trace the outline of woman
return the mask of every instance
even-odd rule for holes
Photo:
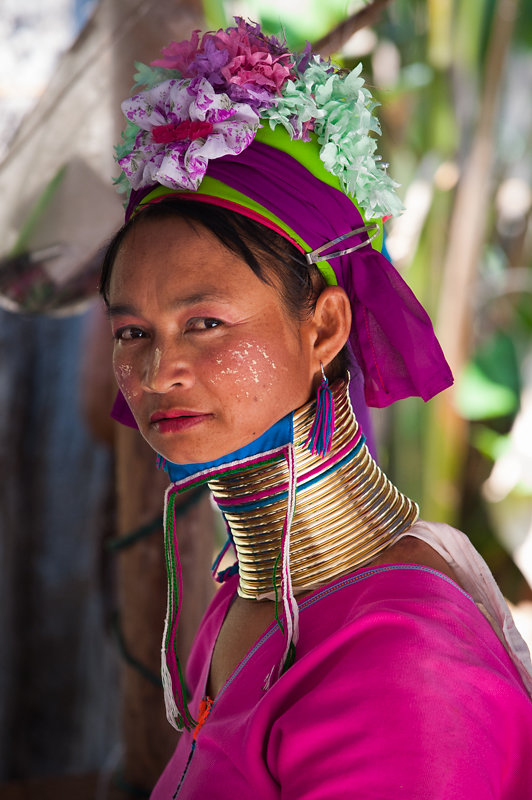
[[[153,798],[260,798],[522,798],[532,793],[531,660],[489,571],[463,535],[449,527],[417,521],[417,507],[379,471],[364,441],[365,403],[382,406],[412,394],[428,399],[453,380],[424,311],[379,250],[380,218],[399,209],[391,182],[375,154],[373,103],[356,70],[346,75],[307,51],[298,56],[240,19],[235,27],[168,47],[152,69],[143,66],[140,79],[147,88],[123,104],[129,123],[117,155],[130,191],[125,225],[112,242],[104,264],[101,288],[109,309],[115,341],[114,368],[121,391],[116,413],[124,422],[137,425],[170,475],[164,531],[169,583],[162,666],[168,720],[182,732],[176,752],[154,790]],[[175,494],[207,481],[222,511],[238,564],[218,576],[223,584],[201,625],[185,676],[175,651],[175,633],[180,607],[180,570],[173,525]]]

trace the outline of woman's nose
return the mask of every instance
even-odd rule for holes
[[[155,345],[146,356],[142,379],[142,386],[144,390],[161,394],[178,385],[188,389],[194,381],[190,360],[185,359],[182,350],[174,342],[173,346]]]

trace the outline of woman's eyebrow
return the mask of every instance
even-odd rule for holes
[[[217,289],[207,289],[192,294],[179,297],[170,302],[169,305],[173,308],[179,308],[187,306],[195,305],[202,302],[209,301],[228,302],[227,295]]]
[[[106,312],[106,316],[110,319],[117,316],[126,315],[134,315],[137,313],[135,308],[133,306],[126,304],[114,304],[112,305],[107,305],[105,310]]]
[[[179,297],[169,302],[169,307],[173,309],[177,309],[198,304],[206,301],[229,302],[226,296],[218,290],[206,290]],[[107,315],[110,319],[117,316],[132,315],[139,315],[139,311],[134,305],[125,303],[109,304],[106,310]]]

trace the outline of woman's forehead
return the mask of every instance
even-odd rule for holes
[[[172,298],[173,305],[191,305],[204,300],[224,302],[236,293],[263,291],[271,291],[271,287],[259,279],[241,257],[223,245],[214,234],[202,225],[190,225],[187,220],[175,217],[139,222],[127,233],[117,252],[110,280],[110,295],[130,295],[138,288],[144,291],[149,286],[154,294],[163,291]]]
[[[168,266],[172,265],[177,268],[203,264],[208,265],[222,258],[228,258],[228,251],[217,238],[203,225],[176,215],[165,217],[149,217],[136,221],[129,231],[127,231],[119,247],[115,261],[120,262],[142,261],[147,263],[164,261]]]

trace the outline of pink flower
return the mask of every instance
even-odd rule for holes
[[[226,48],[231,59],[236,56],[258,52],[269,53],[274,56],[290,56],[288,49],[280,43],[273,37],[266,37],[262,32],[259,25],[247,23],[241,18],[236,17],[237,27],[231,27],[225,30],[221,30],[217,32],[216,37],[222,47]]]
[[[281,87],[290,77],[290,68],[294,65],[286,62],[286,56],[282,55],[274,58],[270,53],[259,52],[249,53],[236,56],[224,67],[222,67],[221,72],[228,82],[242,86],[253,84],[270,89],[272,93],[281,94]]]
[[[242,18],[237,18],[238,26],[214,33],[204,33],[200,43],[198,31],[194,31],[190,40],[178,43],[174,42],[164,49],[162,57],[152,62],[152,65],[178,70],[183,78],[205,77],[217,91],[228,92],[230,85],[249,86],[251,100],[258,94],[253,89],[262,89],[260,96],[264,99],[264,90],[268,90],[272,94],[280,94],[281,87],[291,75],[291,69],[295,64],[290,61],[291,55],[276,39],[264,37],[259,26],[246,23]],[[239,93],[236,99],[242,99]]]
[[[199,49],[199,37],[200,29],[193,31],[190,40],[186,40],[178,43],[173,41],[166,47],[162,49],[162,57],[150,63],[153,66],[158,66],[179,71],[183,77],[187,77],[188,68],[190,64],[194,59]]]

